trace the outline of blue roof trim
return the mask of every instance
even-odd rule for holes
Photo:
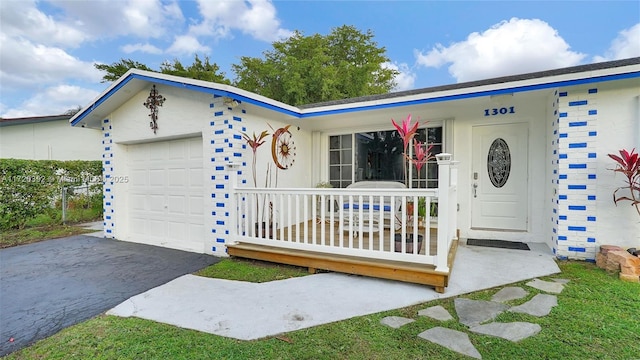
[[[179,87],[194,91],[208,93],[218,97],[225,96],[234,98],[234,99],[249,103],[265,108],[289,115],[296,117],[300,117],[300,113],[286,109],[231,92],[192,84],[188,84],[171,80],[162,79],[150,76],[142,75],[133,73],[129,75],[116,86],[99,99],[89,108],[88,108],[70,124],[74,126],[87,116],[91,111],[104,102],[125,85],[129,82],[134,79],[144,80],[153,83],[167,85],[175,87]]]
[[[190,90],[212,94],[216,96],[226,96],[294,117],[303,119],[313,117],[380,109],[441,102],[447,101],[467,99],[485,96],[540,90],[556,87],[588,84],[618,80],[631,79],[640,77],[640,72],[631,72],[629,73],[608,75],[592,78],[568,80],[500,89],[475,92],[422,99],[381,104],[311,112],[311,108],[307,108],[307,114],[290,110],[231,92],[192,84],[188,84],[139,74],[131,74],[80,114],[70,125],[74,126],[84,119],[91,111],[104,102],[116,92],[134,78],[160,84],[185,88]]]
[[[231,97],[236,100],[253,104],[265,108],[293,116],[299,117],[299,112],[289,110],[268,103],[227,91],[191,84],[187,84],[171,80],[162,79],[138,74],[132,74],[133,78],[144,80],[160,84],[174,86],[178,85],[183,88],[190,90],[212,94],[220,97],[222,96]]]
[[[578,79],[561,81],[539,84],[522,86],[503,89],[491,90],[437,97],[427,99],[423,99],[365,106],[344,109],[328,110],[302,114],[300,117],[303,118],[361,111],[396,107],[400,106],[424,104],[455,100],[467,99],[485,96],[506,94],[529,91],[541,90],[556,87],[581,85],[601,82],[636,78],[640,77],[640,72],[629,73],[610,75],[584,79]]]
[[[90,112],[105,101],[112,95],[129,82],[133,77],[129,76],[120,83],[100,98],[88,108],[79,115],[71,124],[71,126],[74,126],[87,116]]]

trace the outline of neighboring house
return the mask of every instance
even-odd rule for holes
[[[102,156],[102,147],[100,143],[101,131],[89,131],[70,126],[69,120],[73,115],[57,115],[53,116],[45,116],[18,118],[0,118],[0,158],[9,158],[39,160],[100,160]]]
[[[495,239],[547,244],[559,258],[594,260],[599,245],[640,246],[640,218],[627,203],[613,204],[612,191],[623,184],[623,178],[610,170],[615,166],[607,154],[640,146],[640,57],[527,74],[295,107],[230,86],[132,69],[71,119],[72,126],[102,130],[105,178],[112,179],[105,184],[105,236],[224,256],[227,245],[252,232],[241,221],[252,212],[232,199],[228,162],[240,164],[238,174],[244,187],[252,187],[252,153],[241,136],[290,125],[290,135],[295,144],[295,162],[287,171],[279,170],[278,188],[313,190],[318,181],[328,181],[338,188],[360,180],[403,180],[401,157],[391,118],[399,122],[409,114],[425,122],[417,137],[435,144],[434,153],[447,152],[459,163],[457,171],[457,211],[450,211],[461,238]],[[433,162],[420,175],[412,174],[414,188],[437,187],[438,169]],[[258,186],[263,186],[271,136],[263,148],[258,148]],[[150,128],[150,105],[156,99],[157,132]],[[304,215],[303,222],[312,216],[308,205],[296,213]],[[295,224],[290,210],[284,218],[284,226]]]

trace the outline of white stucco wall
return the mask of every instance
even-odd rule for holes
[[[202,157],[204,192],[203,200],[204,232],[201,252],[226,256],[225,242],[229,240],[227,227],[230,213],[228,196],[229,174],[226,165],[231,162],[240,163],[239,186],[254,186],[251,174],[251,150],[240,136],[242,132],[252,134],[267,130],[270,134],[263,145],[258,149],[257,168],[258,187],[264,187],[267,164],[271,164],[271,186],[275,186],[276,174],[271,155],[271,143],[273,130],[286,125],[275,112],[271,118],[253,113],[254,107],[243,103],[231,109],[222,98],[203,93],[171,87],[156,85],[159,93],[167,99],[158,111],[158,128],[155,135],[149,126],[149,110],[142,105],[148,96],[148,89],[134,95],[108,117],[103,137],[105,153],[105,171],[109,172],[112,179],[125,178],[132,175],[128,160],[130,147],[149,142],[163,142],[182,138],[201,137],[203,145]],[[107,236],[135,242],[145,242],[131,236],[133,226],[130,220],[130,183],[114,181],[105,186],[105,230]],[[277,175],[278,187],[311,187],[311,133],[293,126],[289,129],[296,146],[295,162],[288,171],[278,170]],[[166,247],[180,247],[168,243]]]
[[[638,153],[639,134],[637,129],[640,123],[638,115],[638,99],[640,91],[637,81],[626,81],[623,88],[619,85],[615,87],[613,83],[603,85],[598,87],[598,119],[597,176],[596,199],[597,211],[597,229],[598,237],[596,243],[600,245],[611,244],[626,247],[640,247],[640,216],[628,201],[620,202],[615,206],[612,200],[612,193],[618,186],[624,186],[623,176],[610,170],[615,167],[615,162],[606,155],[609,154],[619,154],[619,149],[625,149],[629,151],[635,147]]]
[[[90,129],[76,128],[72,127],[67,120],[59,120],[31,124],[4,126],[0,127],[0,158],[9,158],[39,160],[97,160],[101,159],[102,152],[100,143],[101,135],[100,131]]]

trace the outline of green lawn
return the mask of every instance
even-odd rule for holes
[[[95,230],[88,230],[76,226],[62,225],[46,225],[48,226],[31,227],[20,230],[12,230],[3,232],[0,236],[0,248],[5,248],[37,242],[45,240],[95,232]]]
[[[195,273],[197,275],[205,277],[218,278],[259,283],[309,275],[308,271],[304,268],[255,260],[236,258],[231,259],[224,259]]]
[[[102,209],[96,207],[87,209],[79,207],[74,209],[69,209],[67,213],[67,224],[63,226],[61,218],[61,210],[57,209],[50,209],[47,213],[41,214],[28,221],[24,229],[13,229],[0,231],[0,248],[4,248],[37,242],[45,240],[95,232],[95,230],[87,230],[71,225],[75,224],[93,221],[100,220],[102,215]]]
[[[441,322],[417,315],[417,311],[429,306],[442,305],[454,315],[453,298],[429,302],[424,304],[305,329],[255,341],[240,341],[135,318],[123,318],[103,315],[64,330],[23,350],[9,355],[9,359],[433,359],[461,359],[459,355],[439,346],[418,338],[417,334],[432,327],[441,326],[467,332],[472,342],[485,359],[640,359],[640,285],[622,281],[587,262],[560,261],[559,266],[563,272],[552,277],[570,279],[563,292],[558,295],[558,304],[548,316],[539,318],[524,314],[506,313],[500,315],[496,321],[527,321],[540,324],[543,330],[535,336],[517,343],[472,333],[456,321]],[[417,321],[398,329],[392,329],[380,324],[379,320],[388,315],[411,317]],[[488,300],[499,289],[492,289],[462,296],[467,298]],[[239,264],[223,264],[221,268],[238,267],[270,267],[245,261]],[[526,299],[514,301],[512,305],[527,301],[540,291],[524,286],[525,281],[514,285],[526,287],[530,294]],[[205,272],[221,274],[218,270],[209,269]]]

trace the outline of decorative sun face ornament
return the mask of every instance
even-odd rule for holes
[[[296,147],[289,129],[290,125],[274,130],[272,142],[272,157],[275,164],[279,169],[286,170],[290,168],[295,161]]]

